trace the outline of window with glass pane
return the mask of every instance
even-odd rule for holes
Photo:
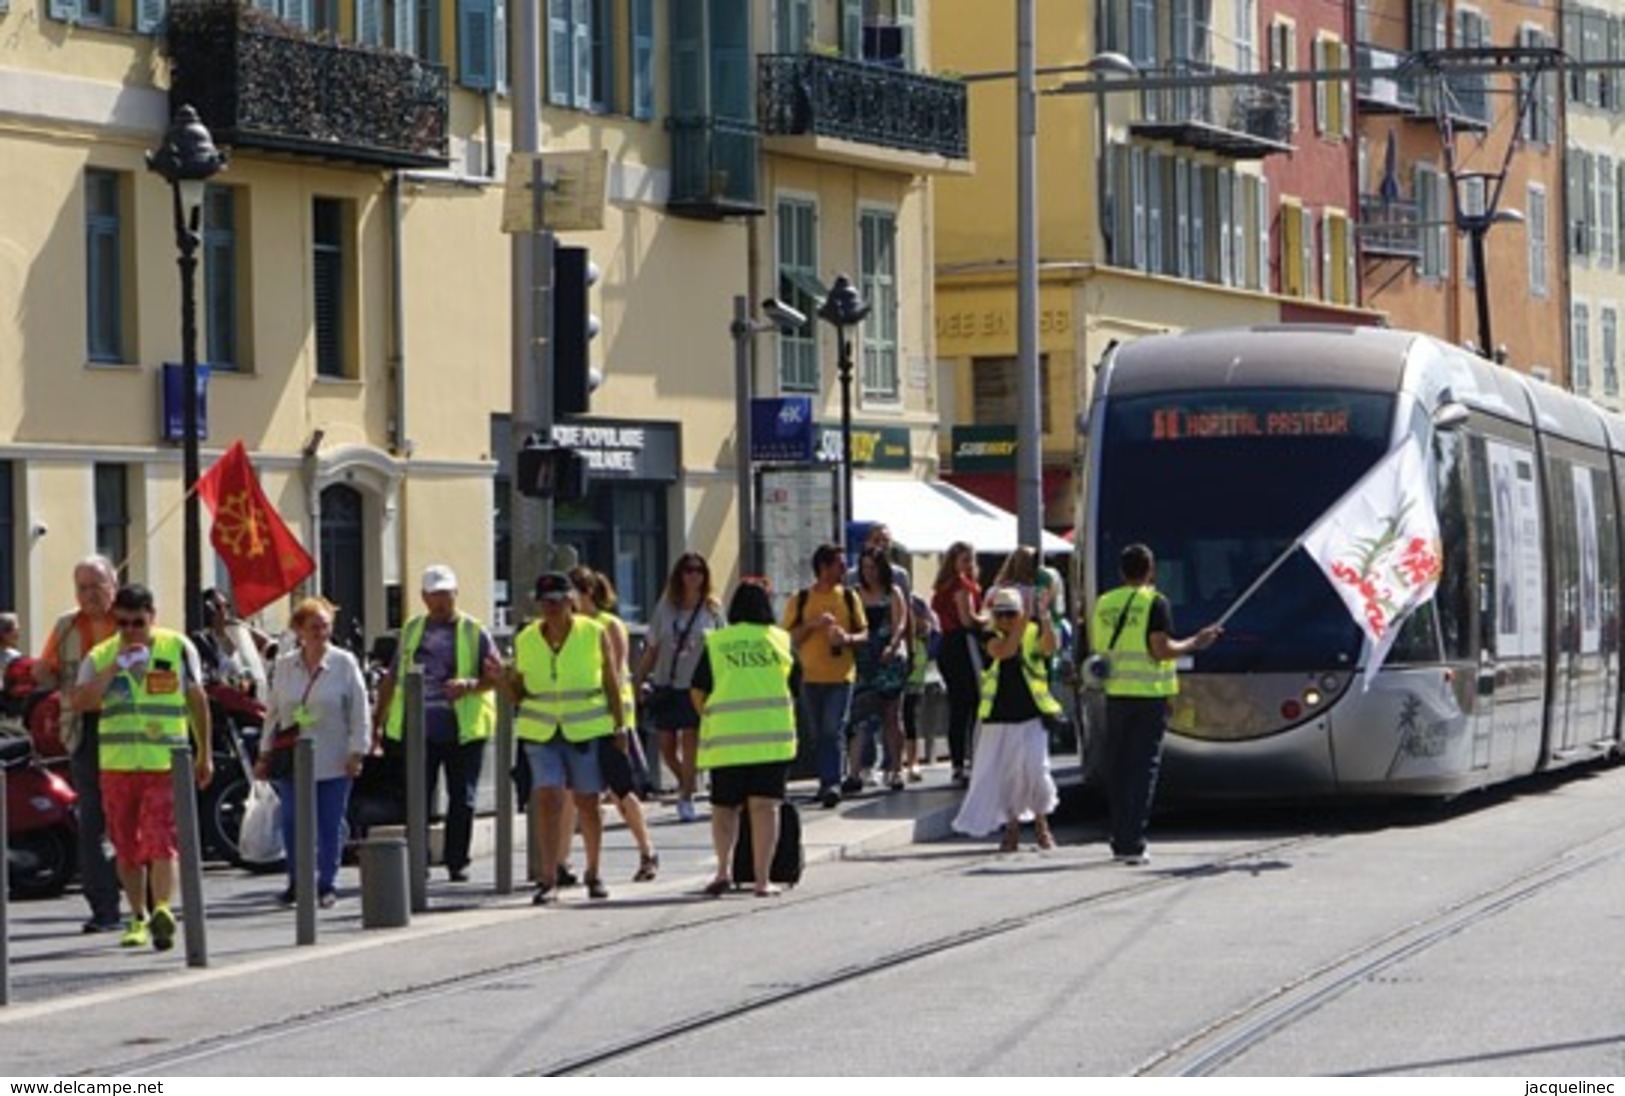
[[[235,369],[239,366],[237,296],[238,290],[236,216],[235,192],[229,187],[210,186],[206,193],[203,218],[205,358],[213,369]]]
[[[114,562],[122,571],[126,567],[129,554],[129,531],[130,513],[127,466],[122,464],[98,463],[94,465],[94,497],[96,528],[96,551]]]
[[[900,397],[897,330],[898,324],[898,298],[896,280],[896,219],[890,212],[870,210],[860,214],[861,292],[872,310],[862,326],[863,367],[862,380],[864,397],[871,400],[894,401]]]
[[[345,291],[344,202],[332,199],[316,198],[313,202],[313,272],[317,375],[327,377],[342,377],[346,375],[344,356],[345,337]]]
[[[973,358],[973,416],[975,425],[1014,425],[1019,423],[1019,386],[1018,360],[1012,357]],[[1050,401],[1043,396],[1048,390],[1048,357],[1042,354],[1039,364],[1039,379],[1041,430],[1047,434],[1050,429]]]
[[[820,377],[816,324],[817,301],[810,288],[819,283],[817,272],[817,224],[815,207],[810,201],[780,198],[776,213],[779,278],[777,296],[807,317],[808,322],[794,332],[780,329],[778,338],[780,389],[787,392],[818,392]]]
[[[1588,393],[1590,389],[1590,351],[1589,308],[1587,304],[1576,301],[1571,306],[1572,333],[1571,340],[1571,349],[1573,368],[1573,383],[1575,392],[1583,394]]]
[[[123,229],[120,196],[120,173],[93,169],[85,172],[87,346],[89,361],[123,362],[122,282],[123,278]]]
[[[415,24],[412,35],[416,54],[422,59],[438,63],[443,60],[440,27],[440,0],[415,0]]]
[[[1600,310],[1599,318],[1600,328],[1600,357],[1604,395],[1615,396],[1619,395],[1619,383],[1617,363],[1617,312],[1615,308],[1605,307]]]

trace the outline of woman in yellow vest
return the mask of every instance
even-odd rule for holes
[[[633,761],[634,752],[638,751],[637,730],[634,725],[622,748],[613,739],[600,741],[606,748],[600,748],[599,761],[604,783],[639,850],[639,867],[633,877],[635,883],[655,880],[660,863],[637,792]],[[629,639],[626,626],[615,612],[619,599],[607,575],[585,566],[577,566],[568,573],[576,590],[578,612],[605,626],[621,686],[622,706],[630,724],[636,711],[635,694],[629,667]],[[560,864],[568,863],[569,837],[574,825],[568,825]]]
[[[729,606],[727,627],[707,634],[704,649],[692,680],[693,705],[701,714],[697,766],[710,771],[713,841],[718,863],[716,875],[704,893],[717,898],[732,886],[731,872],[741,809],[749,807],[752,842],[754,891],[759,898],[779,894],[768,873],[778,843],[780,806],[785,798],[788,768],[796,753],[795,711],[788,684],[792,661],[789,634],[775,625],[771,600],[765,587],[747,582],[737,588]]]
[[[586,849],[585,887],[593,900],[609,897],[599,872],[603,825],[598,803],[605,786],[599,762],[600,738],[615,736],[615,747],[625,750],[626,722],[619,677],[606,629],[596,622],[573,613],[573,587],[567,574],[551,572],[539,576],[534,593],[542,609],[542,619],[523,628],[515,637],[515,665],[509,677],[509,692],[516,705],[515,732],[524,747],[533,777],[531,839],[540,850],[540,872],[532,903],[542,905],[554,901],[566,795],[574,801]]]
[[[995,632],[987,647],[991,664],[982,675],[979,715],[981,727],[969,789],[952,826],[956,831],[980,837],[1004,826],[1000,852],[1014,852],[1018,848],[1022,818],[1032,815],[1039,849],[1055,847],[1046,817],[1058,804],[1057,790],[1049,770],[1047,733],[1041,717],[1059,714],[1061,708],[1048,689],[1048,662],[1058,647],[1046,591],[1030,612],[1021,591],[1006,587],[997,589],[988,601]]]

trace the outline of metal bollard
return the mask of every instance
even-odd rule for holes
[[[515,813],[514,790],[512,777],[515,755],[513,708],[507,697],[505,689],[499,687],[497,700],[496,751],[495,892],[502,896],[513,892],[513,828]]]
[[[294,850],[288,850],[295,866],[296,932],[296,946],[308,946],[317,943],[317,809],[314,773],[314,742],[302,732],[294,747]]]
[[[428,908],[427,879],[429,867],[425,724],[424,715],[424,680],[422,670],[414,666],[406,675],[404,701],[404,746],[406,774],[406,814],[411,912],[423,912]]]
[[[360,843],[358,855],[361,884],[362,924],[364,928],[390,928],[405,927],[410,923],[409,864],[407,841],[400,837],[369,837]]]
[[[208,963],[205,915],[201,870],[201,848],[192,752],[189,747],[176,747],[171,754],[171,773],[179,857],[179,880],[183,913],[182,923],[187,965],[191,967],[206,967]]]

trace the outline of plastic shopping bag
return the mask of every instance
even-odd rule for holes
[[[274,786],[269,781],[255,780],[247,797],[239,835],[239,856],[244,863],[250,865],[272,865],[284,859],[280,824],[281,804]]]

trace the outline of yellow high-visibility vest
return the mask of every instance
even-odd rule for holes
[[[1154,660],[1148,649],[1149,613],[1159,593],[1151,586],[1121,586],[1103,595],[1098,601],[1091,619],[1091,646],[1096,653],[1106,655],[1110,670],[1104,681],[1104,691],[1109,696],[1154,698],[1175,696],[1178,692],[1178,678],[1174,660]],[[1126,611],[1128,618],[1118,630],[1119,619]],[[1117,635],[1117,645],[1110,646],[1114,631]]]
[[[404,682],[407,671],[414,665],[415,655],[426,629],[427,617],[420,615],[409,620],[402,631],[395,672],[395,687],[392,693],[385,732],[389,738],[399,740],[404,733]],[[495,729],[496,703],[493,691],[468,692],[451,703],[458,723],[458,740],[460,744],[489,738]],[[455,678],[479,680],[483,675],[479,659],[480,622],[471,616],[459,612],[457,619]]]
[[[516,737],[527,741],[548,742],[561,730],[568,742],[582,742],[614,734],[615,725],[603,686],[603,626],[587,617],[575,616],[563,646],[555,653],[543,635],[541,621],[520,631],[515,641],[515,663],[527,694],[518,706],[515,716]]]
[[[1045,715],[1058,715],[1063,708],[1048,690],[1048,656],[1042,653],[1039,644],[1039,625],[1028,620],[1022,637],[1020,658],[1022,673],[1037,708]],[[978,718],[984,720],[989,718],[997,691],[1002,660],[993,659],[981,677],[981,697]]]
[[[154,627],[149,660],[143,675],[120,673],[130,687],[130,696],[105,695],[99,725],[98,763],[103,771],[122,772],[169,772],[173,748],[189,746],[189,716],[185,693],[186,677],[185,641],[180,633]],[[119,638],[115,636],[94,647],[90,656],[98,672],[106,669],[119,654]]]
[[[706,634],[705,641],[713,685],[701,714],[697,765],[704,769],[793,760],[797,746],[794,706],[788,684],[793,659],[789,634],[777,626],[741,622]]]

